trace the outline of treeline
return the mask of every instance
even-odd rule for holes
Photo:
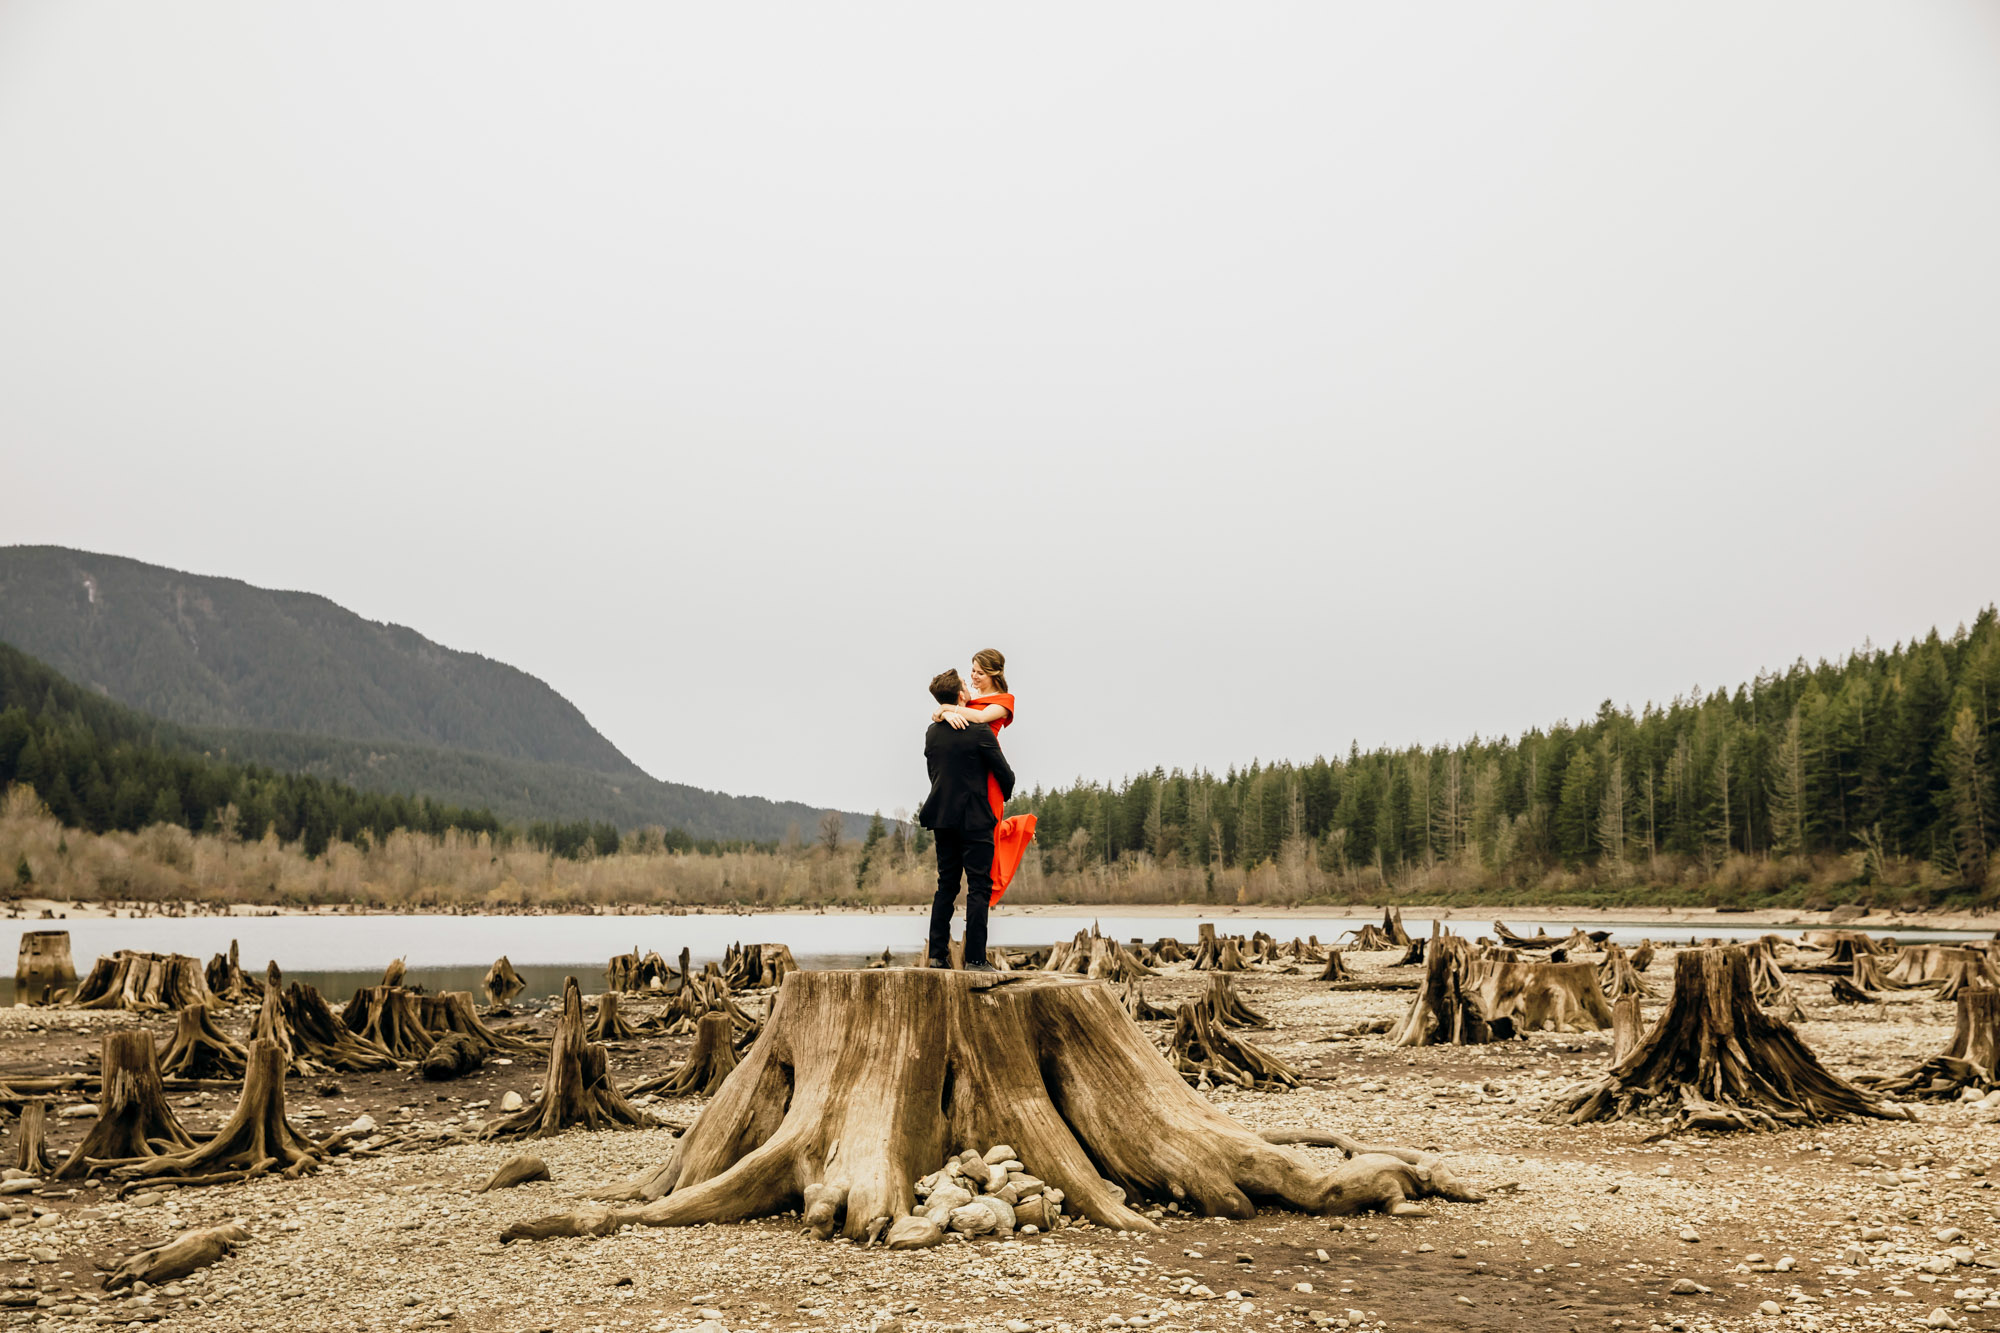
[[[87,692],[16,649],[0,643],[0,788],[17,783],[32,787],[55,820],[90,832],[135,831],[158,823],[255,839],[271,829],[281,841],[299,843],[308,856],[318,856],[333,840],[351,841],[366,833],[379,839],[401,828],[436,835],[450,829],[498,834],[502,827],[490,812],[441,805],[419,796],[365,792],[312,777],[220,761],[189,749],[179,730]]]
[[[1441,865],[1476,868],[1492,879],[1522,883],[1555,869],[1587,867],[1637,873],[1667,857],[1712,867],[1736,857],[1851,857],[1857,882],[1882,877],[1889,861],[1918,862],[1947,886],[1987,887],[2000,818],[2000,622],[1989,606],[1968,629],[1809,665],[1633,713],[1606,703],[1586,722],[1460,745],[1373,751],[1302,763],[1253,764],[1223,773],[1154,770],[1112,786],[1089,782],[1020,796],[1008,809],[1038,814],[1037,846],[1054,873],[1126,864],[1248,869],[1300,854],[1329,874],[1371,869],[1384,881]]]

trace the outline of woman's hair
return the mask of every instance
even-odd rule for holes
[[[972,658],[972,663],[991,678],[998,693],[1008,693],[1008,687],[1005,677],[1005,657],[999,650],[990,648],[977,651]]]

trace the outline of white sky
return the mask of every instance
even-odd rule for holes
[[[1004,739],[1025,783],[1509,731],[1709,684],[1968,618],[2000,592],[2000,12],[1988,0],[1219,6],[92,4],[0,4],[0,542],[53,542],[313,592],[541,675],[658,777],[864,810],[916,804],[926,678],[989,643],[1007,651],[1022,720]]]

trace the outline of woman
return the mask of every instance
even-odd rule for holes
[[[932,721],[943,720],[958,730],[978,722],[989,725],[996,736],[1014,719],[1015,700],[1005,681],[1005,656],[994,648],[974,653],[969,678],[974,697],[965,705],[942,705],[932,713]],[[1037,820],[1034,814],[1005,817],[1004,802],[997,779],[988,774],[988,798],[996,820],[990,903],[996,904],[1007,889],[1033,837]]]

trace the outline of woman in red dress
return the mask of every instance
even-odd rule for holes
[[[995,649],[985,649],[973,655],[969,681],[974,695],[966,705],[941,705],[932,715],[933,721],[942,720],[959,729],[979,722],[990,726],[996,736],[1014,720],[1015,698],[1007,689],[1004,654]],[[1010,817],[1004,815],[1004,802],[997,779],[989,775],[988,797],[997,822],[994,835],[995,846],[990,903],[997,904],[1010,883],[1034,835],[1037,819],[1032,813]]]

